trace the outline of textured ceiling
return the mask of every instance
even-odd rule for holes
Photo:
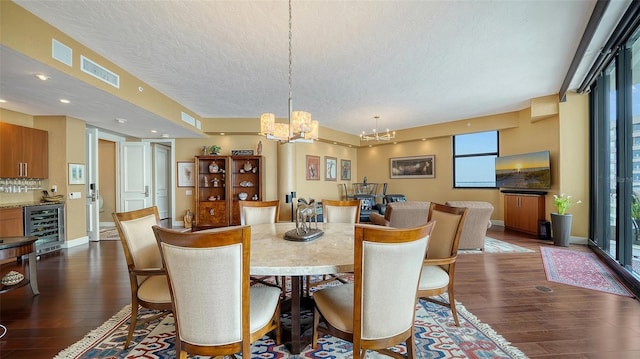
[[[575,1],[293,1],[293,109],[309,111],[323,126],[355,134],[374,127],[373,116],[380,116],[379,127],[399,129],[518,110],[527,107],[531,98],[558,93],[595,4],[592,0]],[[257,118],[263,112],[272,112],[286,119],[288,90],[288,3],[283,1],[36,1],[18,0],[18,4],[204,118],[230,117]],[[613,8],[610,23],[598,36],[604,39],[628,2],[618,1]],[[117,107],[101,110],[104,118],[127,118],[128,113],[118,114],[119,106],[129,111],[119,100]],[[2,94],[11,91],[2,61]],[[595,44],[587,55],[593,56],[601,44]],[[576,88],[582,79],[576,76],[570,88]],[[92,123],[91,115],[82,115],[87,122]],[[579,70],[584,72],[590,66],[586,63]],[[189,136],[172,132],[171,137]],[[139,121],[162,121],[152,118]]]

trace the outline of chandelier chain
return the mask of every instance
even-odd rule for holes
[[[288,43],[289,61],[289,71],[288,76],[289,76],[288,80],[289,88],[289,97],[291,100],[292,94],[292,7],[291,0],[289,0],[289,21],[288,25],[289,29],[288,37],[289,45]]]

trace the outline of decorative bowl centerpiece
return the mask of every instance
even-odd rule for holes
[[[248,196],[248,194],[244,192],[242,192],[238,194],[238,198],[241,200],[246,200]]]

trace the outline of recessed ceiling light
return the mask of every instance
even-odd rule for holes
[[[164,138],[169,138],[169,134],[162,134],[161,137]]]
[[[114,120],[121,124],[123,124],[127,122],[127,120],[122,118],[117,118]]]
[[[3,99],[0,99],[0,103],[6,103],[7,101]]]
[[[46,75],[42,74],[35,74],[35,77],[43,81],[48,81],[46,80],[50,79],[50,77]]]
[[[155,130],[151,130],[152,133],[156,133],[159,131]]]
[[[65,99],[61,99],[59,100],[61,103],[68,104],[71,102],[69,100]]]

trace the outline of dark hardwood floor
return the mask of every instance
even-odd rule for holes
[[[640,303],[635,299],[564,285],[547,281],[538,247],[551,245],[551,241],[543,241],[508,232],[494,226],[487,235],[537,251],[535,253],[501,254],[460,254],[456,274],[456,299],[483,322],[488,324],[531,358],[640,358]],[[0,295],[0,323],[9,329],[0,340],[0,358],[51,358],[101,324],[130,302],[129,287],[124,257],[119,241],[106,241],[73,248],[44,256],[38,262],[38,283],[41,295],[33,296],[29,286]],[[18,264],[9,263],[0,267],[0,276],[15,268]],[[572,245],[570,249],[588,251],[585,246]],[[551,291],[541,290],[537,287],[545,287]]]

